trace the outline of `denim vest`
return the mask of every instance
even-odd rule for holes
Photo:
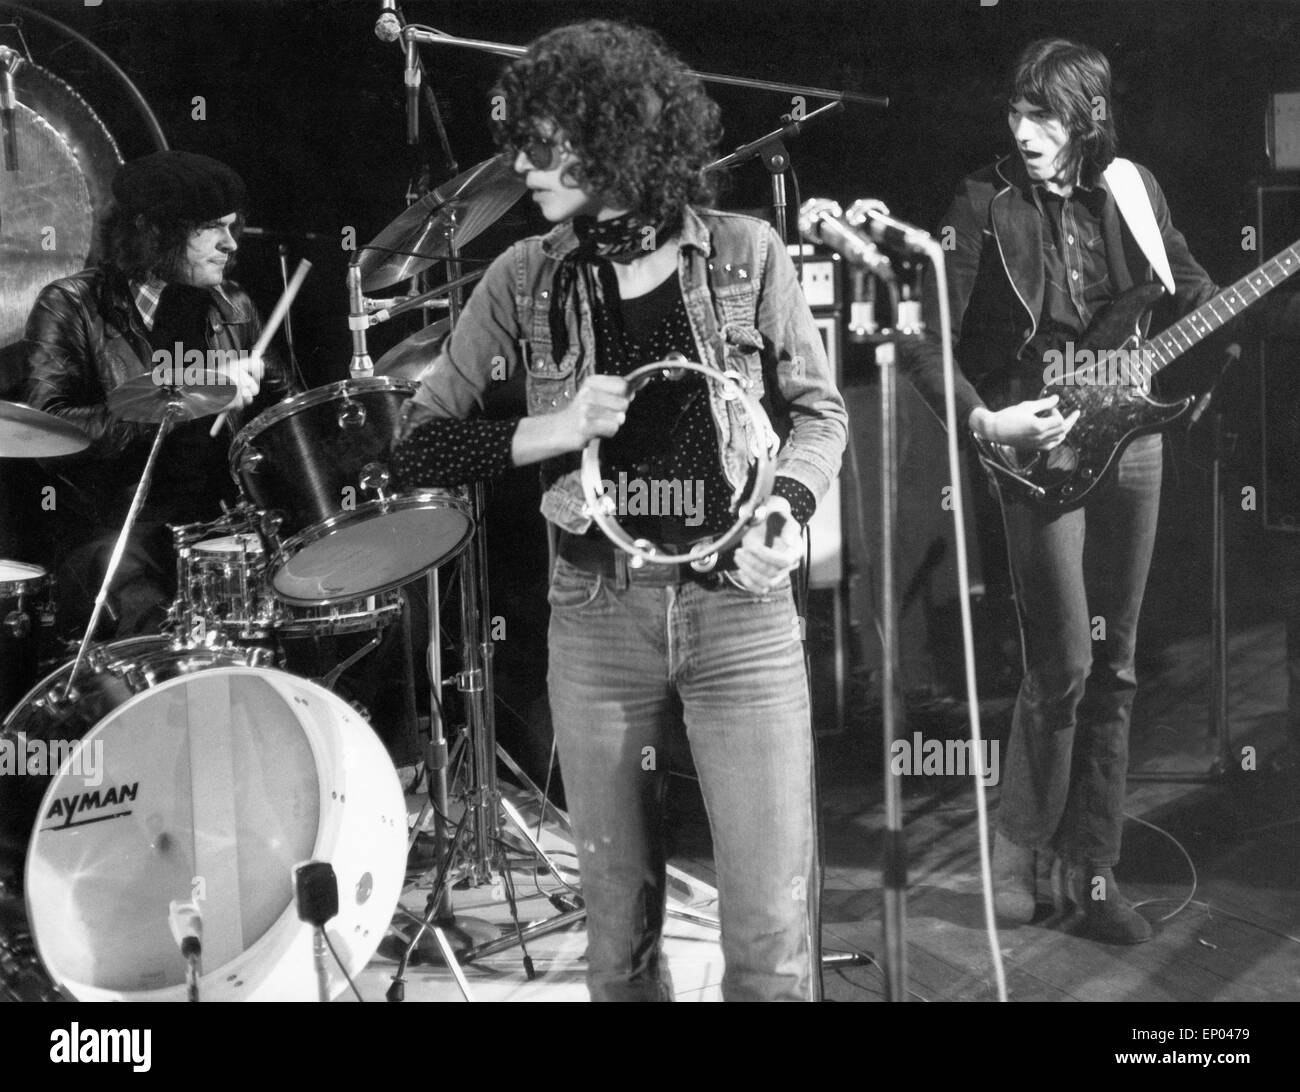
[[[838,470],[846,435],[844,406],[833,384],[824,348],[795,278],[793,266],[769,225],[760,220],[735,214],[687,208],[679,238],[678,273],[699,362],[738,376],[755,397],[766,395],[774,423],[792,422],[790,437],[777,457],[777,472],[801,482],[820,499]],[[580,283],[576,306],[566,314],[568,349],[558,361],[552,350],[549,316],[552,282],[560,261],[578,245],[572,225],[562,224],[547,235],[518,242],[492,264],[434,365],[423,374],[414,402],[434,416],[470,416],[491,379],[501,380],[523,365],[529,415],[561,410],[596,367],[596,342],[591,303]],[[747,414],[711,381],[710,402],[725,473],[737,497],[744,489],[752,451],[769,437],[756,435]],[[581,535],[591,524],[576,470],[557,479],[544,494],[541,509],[545,517],[566,531]]]

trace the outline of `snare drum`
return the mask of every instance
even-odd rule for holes
[[[38,565],[0,559],[0,717],[8,712],[28,690],[39,676],[39,662],[53,625],[52,577]]]
[[[313,1000],[316,996],[311,927],[296,917],[291,868],[308,858],[330,862],[338,878],[339,912],[326,927],[350,975],[362,970],[386,931],[402,885],[406,850],[406,812],[396,772],[370,727],[343,701],[306,679],[258,666],[263,650],[243,648],[179,648],[147,636],[96,648],[68,703],[57,701],[71,664],[44,680],[5,722],[0,737],[23,744],[25,754],[63,739],[57,772],[0,779],[6,835],[18,829],[27,843],[25,891],[36,948],[52,978],[81,1000],[180,1000],[186,996],[185,965],[168,927],[170,901],[195,899],[203,916],[203,1000]],[[330,994],[346,989],[345,979],[330,965]]]
[[[218,629],[230,635],[264,636],[272,623],[276,604],[264,583],[265,558],[261,541],[256,534],[248,532],[203,540],[188,547],[188,556],[183,557],[184,577],[180,584],[182,597],[188,596],[187,606],[193,616],[202,617],[208,629]]]
[[[263,525],[272,526],[270,568],[273,591],[283,601],[300,606],[337,604],[387,591],[460,554],[474,530],[468,504],[457,495],[436,489],[397,494],[389,490],[392,442],[402,404],[415,392],[414,383],[388,378],[347,380],[294,396],[263,412],[239,432],[230,449],[230,470],[249,501],[269,516]]]

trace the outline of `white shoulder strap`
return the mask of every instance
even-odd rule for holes
[[[1102,174],[1113,196],[1120,213],[1162,284],[1171,295],[1175,292],[1175,286],[1160,231],[1156,223],[1149,196],[1137,169],[1131,160],[1116,157]]]

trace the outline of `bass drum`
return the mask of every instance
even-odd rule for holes
[[[186,965],[168,928],[171,901],[196,899],[203,918],[202,1000],[315,1000],[317,993],[311,930],[295,913],[292,867],[308,859],[330,862],[338,878],[339,912],[326,928],[350,975],[363,969],[385,934],[403,882],[407,835],[405,803],[394,767],[370,727],[344,701],[305,679],[256,665],[266,650],[244,648],[184,648],[147,636],[100,647],[78,681],[70,702],[59,701],[70,665],[44,680],[4,723],[0,738],[26,755],[25,776],[1,779],[6,833],[23,824],[29,832],[25,869],[26,910],[38,953],[52,979],[80,1000],[184,1000]],[[332,959],[329,970],[331,997],[347,987]],[[52,776],[32,763],[41,754],[58,764]]]

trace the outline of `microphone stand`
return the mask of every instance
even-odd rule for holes
[[[688,69],[688,73],[704,81],[759,90],[765,90],[806,97],[835,99],[880,108],[889,107],[889,97],[861,93],[719,74]],[[488,40],[465,38],[445,33],[423,25],[409,24],[402,28],[402,41],[409,39],[421,44],[456,46],[511,57],[518,57],[527,54],[527,48]]]
[[[822,119],[843,110],[843,102],[837,99],[800,118],[794,119],[785,125],[740,147],[706,166],[705,172],[728,169],[758,157],[762,158],[764,165],[771,175],[773,209],[779,238],[784,242],[787,237],[785,174],[790,165],[790,157],[784,143],[785,138],[799,135],[804,125],[816,119]]]

